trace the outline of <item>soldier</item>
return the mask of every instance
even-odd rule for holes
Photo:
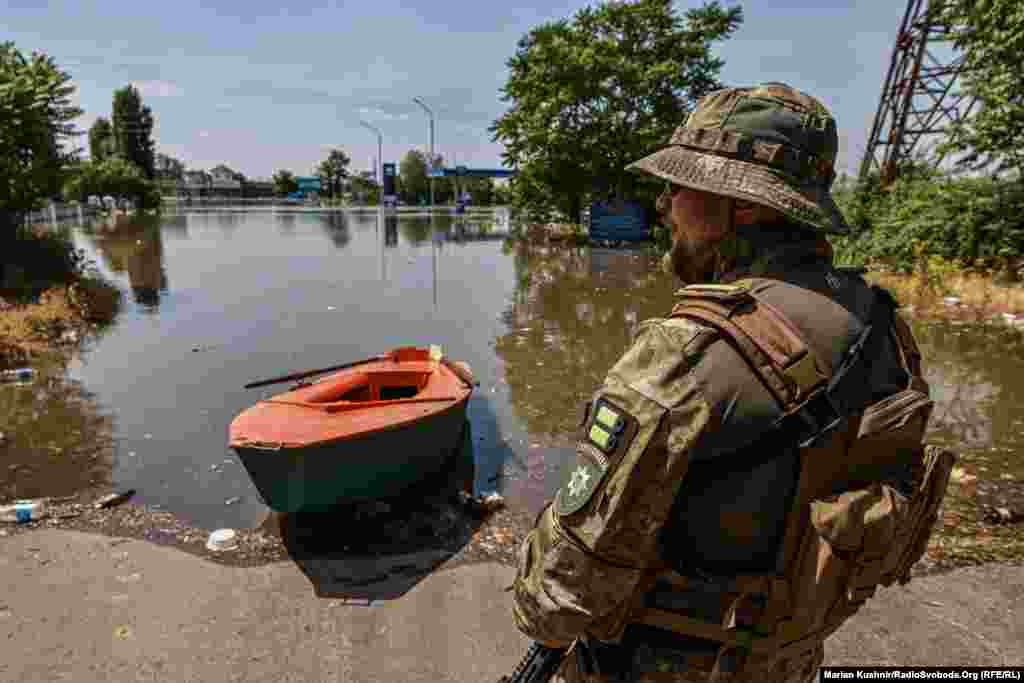
[[[835,120],[817,100],[782,83],[720,90],[702,99],[665,148],[628,166],[667,182],[657,205],[672,229],[672,247],[663,264],[685,284],[669,317],[647,320],[583,412],[575,458],[566,469],[561,487],[521,546],[514,590],[514,622],[523,633],[551,647],[569,648],[556,681],[812,681],[823,659],[823,642],[881,586],[904,581],[926,546],[955,456],[922,443],[932,406],[916,343],[889,293],[865,283],[858,272],[834,267],[826,234],[849,231],[830,194],[838,143]]]

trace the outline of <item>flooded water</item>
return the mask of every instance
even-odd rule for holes
[[[126,306],[114,325],[89,343],[64,380],[46,373],[31,386],[0,386],[1,453],[0,496],[65,495],[83,486],[136,488],[139,502],[159,507],[203,528],[258,526],[268,515],[255,489],[226,443],[229,421],[261,397],[288,388],[286,384],[245,391],[243,384],[267,377],[364,358],[403,345],[441,344],[449,357],[468,361],[480,381],[467,410],[473,431],[476,491],[501,490],[513,505],[535,512],[556,489],[560,465],[570,454],[581,407],[625,348],[639,320],[664,314],[671,307],[673,284],[658,272],[657,259],[644,251],[526,246],[506,242],[493,218],[379,215],[375,212],[291,212],[209,210],[167,214],[155,221],[73,227],[76,242],[125,293]],[[961,450],[981,481],[992,480],[1002,487],[995,497],[1024,491],[1024,344],[1018,331],[915,321],[938,401],[932,436]]]

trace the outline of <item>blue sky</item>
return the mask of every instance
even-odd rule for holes
[[[22,51],[45,51],[70,73],[78,87],[78,104],[86,111],[78,125],[84,130],[99,116],[109,116],[112,91],[132,81],[155,114],[157,149],[183,160],[189,168],[208,168],[223,162],[249,176],[267,176],[280,167],[305,175],[335,145],[347,150],[356,169],[368,169],[376,152],[376,138],[358,123],[361,117],[382,129],[385,161],[397,161],[411,147],[427,148],[428,117],[410,98],[420,95],[436,113],[435,150],[462,165],[497,167],[502,148],[488,139],[487,127],[505,108],[498,95],[507,73],[505,64],[521,36],[541,22],[570,16],[589,2],[574,0],[443,2],[423,0],[314,0],[295,10],[279,0],[178,0],[158,3],[121,0],[0,0],[0,40],[13,40]],[[820,97],[838,118],[840,130],[840,169],[854,173],[864,150],[905,3],[894,0],[725,0],[725,6],[742,5],[747,19],[733,38],[714,48],[727,61],[721,77],[730,86],[777,79]],[[699,0],[681,0],[678,11],[700,5]]]

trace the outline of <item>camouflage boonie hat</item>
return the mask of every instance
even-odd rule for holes
[[[838,147],[836,121],[819,101],[783,83],[766,83],[752,87],[723,89],[701,99],[684,124],[675,130],[667,147],[627,166],[626,170],[648,173],[679,185],[773,207],[795,221],[827,233],[846,233],[850,231],[830,193]]]

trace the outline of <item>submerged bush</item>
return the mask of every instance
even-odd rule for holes
[[[854,234],[833,240],[838,261],[854,265],[879,264],[904,273],[937,267],[936,258],[971,271],[1017,271],[1024,262],[1024,186],[1018,181],[999,180],[987,177],[953,178],[936,175],[930,178],[912,178],[895,182],[887,191],[865,188],[836,193],[836,199],[851,225]]]

